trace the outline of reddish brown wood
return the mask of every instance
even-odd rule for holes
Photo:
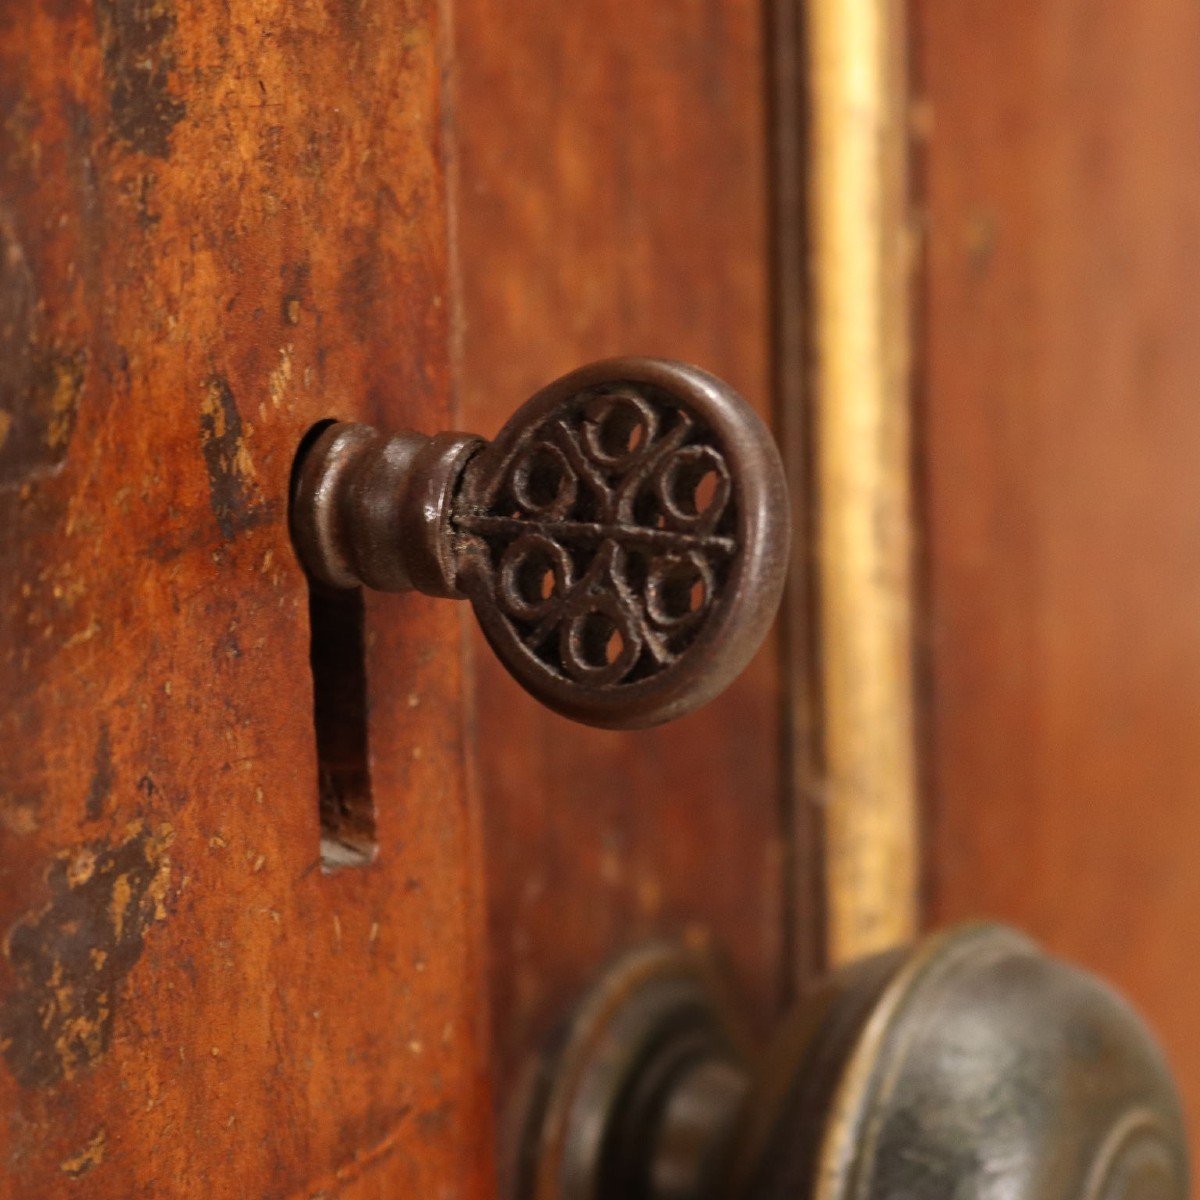
[[[442,5],[416,0],[173,4],[172,0],[0,0],[0,556],[0,668],[16,689],[0,718],[6,762],[0,801],[0,1051],[1,1154],[15,1195],[310,1197],[489,1196],[492,1106],[514,1117],[522,1067],[608,953],[648,936],[674,933],[721,948],[754,1015],[772,1016],[791,978],[787,790],[781,765],[781,685],[771,644],[723,699],[672,728],[620,736],[575,728],[539,708],[481,651],[474,709],[463,694],[461,611],[418,596],[366,600],[371,826],[363,764],[348,764],[355,840],[379,842],[375,864],[322,875],[306,590],[286,537],[286,496],[294,446],[315,421],[330,416],[430,431],[459,425],[492,436],[516,401],[578,363],[621,352],[690,359],[724,376],[766,414],[772,393],[764,27],[757,3],[634,6],[603,0],[558,7],[462,0],[452,61]],[[450,334],[456,334],[463,413],[451,412]],[[446,225],[442,155],[452,165],[453,230]],[[486,837],[477,841],[471,795],[486,807]],[[443,105],[442,74],[454,62],[453,105]],[[333,753],[358,754],[357,739],[332,737]]]
[[[582,362],[617,353],[657,354],[693,361],[724,377],[765,414],[771,398],[764,36],[761,5],[743,0],[704,5],[587,0],[567,5],[459,0],[456,21],[457,230],[462,296],[460,351],[463,419],[466,427],[491,437],[518,398]],[[782,840],[784,797],[780,758],[780,695],[775,646],[768,646],[726,694],[696,714],[656,731],[616,734],[583,729],[542,710],[519,690],[476,639],[476,731],[480,797],[485,815],[495,1038],[499,1078],[508,1081],[607,955],[646,936],[675,931],[714,943],[730,956],[755,1013],[773,1012],[787,975]],[[502,1085],[497,1094],[502,1110],[514,1093]]]
[[[922,85],[919,125],[929,131],[922,175],[929,242],[925,278],[923,431],[927,502],[931,902],[937,921],[982,913],[1009,918],[1103,973],[1133,998],[1160,1033],[1190,1105],[1194,1150],[1200,1155],[1200,1049],[1194,1035],[1200,925],[1200,620],[1200,535],[1199,274],[1200,147],[1192,133],[1200,122],[1200,10],[1182,0],[1038,0],[1034,2],[923,0],[915,6]]]
[[[449,423],[446,241],[439,129],[441,15],[425,0],[366,0],[355,4],[47,0],[0,6],[0,669],[7,695],[0,713],[0,933],[0,1131],[3,1194],[16,1197],[485,1197],[491,1194],[476,859],[466,788],[458,614],[424,597],[370,598],[367,614],[373,786],[380,853],[371,867],[321,874],[305,582],[291,554],[284,512],[292,453],[302,432],[326,415],[437,428]]]

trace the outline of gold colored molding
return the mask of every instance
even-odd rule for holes
[[[821,770],[823,778],[826,959],[835,964],[911,939],[918,925],[918,822],[914,714],[912,527],[910,431],[910,282],[913,254],[908,177],[906,12],[903,0],[809,0],[806,13],[810,115],[808,153],[810,389],[816,560]]]

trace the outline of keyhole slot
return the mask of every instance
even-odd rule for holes
[[[321,835],[321,863],[328,873],[346,867],[364,865],[374,859],[377,849],[375,815],[369,767],[363,595],[361,589],[335,590],[310,581],[309,604],[311,637],[310,658],[313,681],[314,722],[318,767],[318,805]]]
[[[377,853],[376,821],[370,774],[364,604],[362,588],[338,589],[329,587],[309,578],[310,665],[313,689],[313,718],[317,764],[321,867],[326,873],[370,863]],[[313,428],[300,446],[293,471],[293,480],[304,455],[329,422],[324,422]]]

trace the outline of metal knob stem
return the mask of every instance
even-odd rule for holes
[[[522,405],[491,444],[470,434],[383,434],[360,424],[331,423],[304,448],[296,475],[290,518],[300,560],[316,579],[333,587],[366,587],[469,599],[492,647],[519,683],[550,708],[586,723],[613,728],[643,728],[683,715],[715,696],[741,671],[764,637],[782,593],[789,542],[787,489],[778,453],[762,421],[731,388],[697,368],[661,360],[630,358],[591,364],[556,381]]]

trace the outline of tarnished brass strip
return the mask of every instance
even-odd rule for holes
[[[918,857],[914,715],[910,428],[910,282],[913,240],[909,213],[905,7],[901,0],[808,0],[807,19],[810,89],[809,222],[814,474],[825,805],[826,953],[837,964],[908,939],[917,931]]]

